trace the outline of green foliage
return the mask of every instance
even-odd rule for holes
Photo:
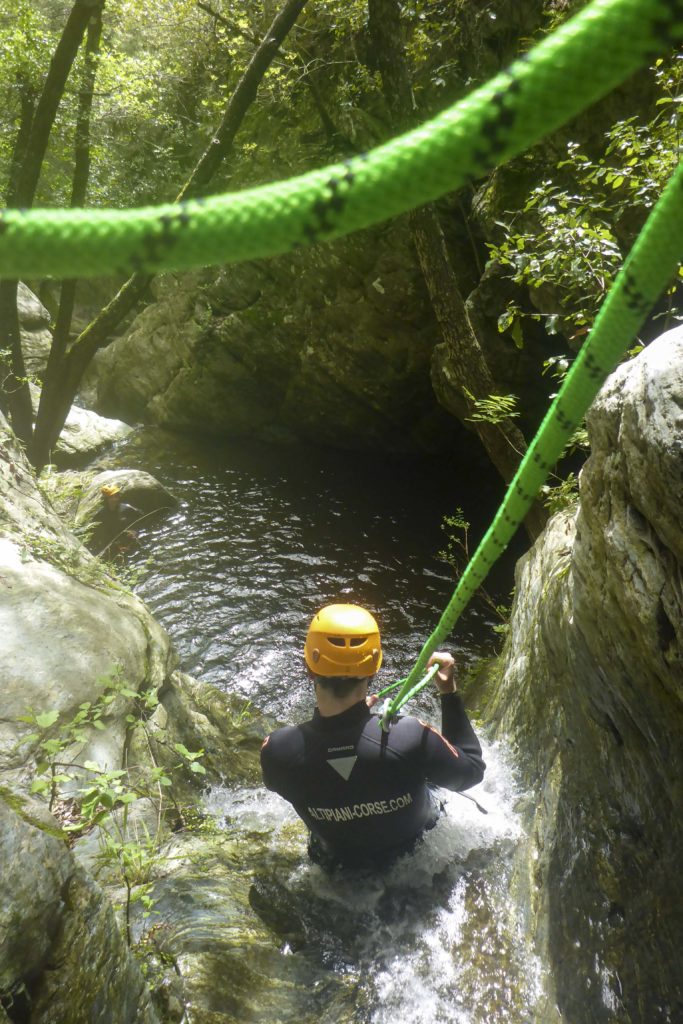
[[[517,405],[517,398],[513,395],[499,395],[491,394],[486,398],[478,399],[465,388],[465,394],[475,410],[467,419],[472,422],[485,422],[496,425],[517,417],[520,415]]]
[[[172,787],[172,775],[181,769],[197,775],[206,774],[201,761],[204,751],[190,751],[182,743],[176,743],[174,763],[169,767],[157,764],[145,767],[126,764],[124,768],[111,768],[90,760],[80,763],[74,749],[87,743],[94,730],[104,730],[106,717],[116,699],[126,699],[132,708],[125,718],[129,731],[146,728],[146,722],[159,703],[156,690],[138,691],[130,687],[118,667],[95,682],[100,694],[93,700],[83,702],[74,716],[65,720],[58,710],[37,712],[31,708],[19,720],[33,726],[36,731],[23,738],[22,743],[37,743],[36,773],[30,792],[48,797],[49,808],[58,818],[65,834],[75,838],[94,829],[98,830],[99,862],[113,869],[126,894],[122,905],[128,941],[131,945],[131,909],[137,903],[141,903],[143,920],[153,912],[152,870],[165,861],[161,848],[164,836],[162,812],[165,804],[164,790]],[[152,836],[141,817],[132,822],[128,811],[132,804],[142,799],[153,802],[158,828]]]
[[[76,511],[85,489],[85,477],[75,472],[67,473],[58,471],[54,465],[48,464],[44,469],[37,480],[38,487],[63,521],[73,522]]]
[[[544,317],[546,332],[551,335],[560,332],[572,338],[584,333],[593,320],[622,262],[621,250],[601,201],[596,201],[582,191],[573,192],[554,184],[552,179],[546,179],[532,192],[523,212],[535,211],[534,226],[518,233],[506,227],[506,237],[499,246],[490,246],[492,256],[504,267],[508,268],[511,279],[534,290],[551,289],[558,312],[550,314],[530,313],[536,321]],[[499,320],[499,331],[509,330],[518,345],[521,334],[521,308],[516,304],[509,307]]]
[[[521,345],[523,319],[543,320],[547,335],[560,334],[571,340],[580,339],[589,329],[623,261],[623,253],[663,189],[678,161],[681,139],[679,111],[683,96],[683,57],[679,54],[669,60],[659,59],[652,70],[656,93],[652,116],[645,121],[635,115],[616,122],[606,134],[603,150],[595,157],[576,141],[567,142],[565,157],[556,163],[553,173],[532,190],[523,209],[506,222],[499,221],[504,240],[489,246],[491,255],[517,284],[527,286],[538,308],[554,307],[553,312],[525,312],[517,302],[510,303],[498,322],[500,332],[509,332],[516,345]],[[679,311],[671,307],[668,316],[679,319]]]
[[[556,485],[544,485],[541,489],[545,505],[551,515],[563,510],[576,507],[579,500],[578,479],[572,471],[566,478],[562,480]]]
[[[8,167],[21,109],[22,92],[28,95],[36,95],[48,66],[52,47],[52,38],[47,28],[45,17],[31,0],[12,0],[12,10],[8,9],[7,0],[0,1],[0,128],[0,167],[4,170]],[[3,193],[7,182],[2,180]]]
[[[256,5],[245,0],[169,0],[151,5],[140,0],[107,0],[103,13],[103,33],[92,113],[89,203],[96,206],[131,206],[172,199],[212,137],[230,96],[276,13],[277,5]],[[368,9],[362,0],[326,0],[306,8],[267,72],[243,129],[236,138],[226,172],[220,172],[214,188],[235,188],[294,173],[329,161],[335,150],[364,149],[377,142],[385,130],[371,109],[381,109],[380,90],[364,59],[363,40]],[[0,182],[6,175],[20,120],[22,89],[38,95],[66,17],[67,5],[47,0],[0,0]],[[37,205],[64,206],[69,202],[79,82],[83,67],[83,53],[78,56],[55,122],[37,196]]]
[[[469,530],[471,525],[464,515],[462,508],[458,507],[454,514],[444,516],[440,527],[447,537],[446,547],[437,553],[439,558],[447,562],[453,569],[457,580],[461,577],[470,560],[469,541]],[[483,604],[486,610],[494,615],[493,631],[502,636],[507,633],[510,610],[510,606],[497,601],[484,587],[480,587],[476,596]]]
[[[20,556],[23,563],[33,559],[46,562],[87,585],[102,585],[105,580],[102,562],[96,559],[84,559],[82,551],[79,546],[55,535],[36,529],[24,529],[18,538],[20,547]]]
[[[24,529],[19,533],[6,528],[2,532],[16,539],[23,563],[33,559],[47,563],[86,585],[95,587],[133,590],[147,573],[153,563],[152,556],[137,564],[131,565],[121,560],[111,560],[86,554],[81,547],[60,536],[36,528]],[[87,542],[92,526],[75,528],[74,533],[83,543]]]

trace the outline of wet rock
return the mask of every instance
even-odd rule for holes
[[[683,329],[677,328],[660,338],[610,377],[587,417],[592,453],[580,477],[581,508],[559,514],[518,568],[516,598],[498,686],[490,712],[500,728],[516,737],[530,777],[539,784],[539,802],[535,813],[532,896],[537,940],[554,968],[557,1004],[568,1019],[591,1023],[615,1018],[627,1022],[674,1021],[683,1003],[678,952],[683,942],[683,889],[678,865],[681,837],[679,809],[683,798],[683,753],[680,739],[683,717],[683,545],[681,526],[683,491]]]
[[[115,923],[113,911],[100,889],[78,868],[53,818],[37,802],[17,799],[0,790],[0,960],[0,990],[14,1020],[30,1020],[32,1024],[49,1024],[67,1020],[76,1024],[159,1024],[144,979]]]
[[[17,721],[32,707],[36,713],[59,711],[62,723],[72,720],[82,702],[95,700],[115,676],[125,680],[132,690],[159,688],[169,672],[174,658],[167,636],[151,617],[140,600],[118,586],[66,528],[39,491],[21,451],[7,428],[0,443],[0,509],[3,524],[0,533],[0,635],[2,639],[2,666],[3,714],[0,723],[0,769],[20,771],[31,762],[37,740],[23,741],[35,731],[30,724]],[[110,765],[120,763],[126,732],[125,714],[130,710],[131,699],[118,696],[105,713],[106,730],[94,730],[83,747],[83,755]]]
[[[104,448],[129,435],[133,428],[121,420],[104,417],[96,413],[73,405],[70,410],[54,451],[50,455],[55,465],[64,466],[73,464],[95,455]],[[31,395],[34,417],[37,413],[40,399],[40,389],[31,384]]]
[[[19,282],[17,294],[17,306],[21,335],[22,349],[26,370],[29,377],[41,379],[44,371],[52,342],[52,335],[50,329],[51,318],[50,314],[37,297],[23,282]]]
[[[452,449],[458,427],[438,405],[430,389],[429,362],[437,334],[420,276],[408,245],[406,224],[396,223],[373,233],[374,244],[352,236],[321,252],[316,248],[273,260],[243,264],[215,274],[206,273],[163,278],[155,284],[157,300],[137,317],[126,336],[101,353],[97,361],[98,410],[171,427],[282,441],[304,439],[337,447],[366,450],[416,451]]]
[[[144,743],[152,746],[155,762],[170,766],[179,762],[174,753],[176,744],[181,743],[191,751],[204,750],[202,762],[210,781],[216,783],[258,785],[261,781],[259,754],[263,739],[274,725],[263,716],[253,714],[246,700],[197,681],[179,671],[169,677],[159,695],[160,705],[148,723]],[[205,776],[185,771],[182,780],[175,778],[177,792],[182,787],[190,802],[196,802],[198,792],[206,787]],[[145,750],[132,746],[139,759],[145,758]]]
[[[358,980],[352,973],[332,972],[304,950],[289,949],[283,956],[283,939],[252,906],[254,886],[261,877],[292,869],[300,856],[300,843],[293,846],[288,862],[268,865],[269,833],[248,832],[236,823],[233,830],[207,835],[180,834],[165,850],[174,865],[173,875],[158,879],[154,886],[155,923],[145,942],[153,962],[156,957],[175,965],[183,1002],[193,1006],[193,1019],[202,1024],[226,1024],[247,1019],[257,1022],[294,1019],[307,1023],[351,1024],[357,1020],[356,989]],[[311,1009],[302,1015],[302,1004]]]

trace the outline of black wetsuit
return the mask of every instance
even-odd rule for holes
[[[393,722],[388,733],[383,732],[378,716],[371,714],[364,700],[336,716],[322,717],[317,710],[309,722],[276,730],[265,741],[260,756],[265,786],[288,800],[311,831],[313,859],[326,859],[348,865],[379,864],[410,848],[419,835],[435,824],[440,808],[431,791],[434,785],[457,791],[465,790],[481,781],[485,771],[481,748],[458,694],[442,695],[442,734],[414,717],[401,717]]]
[[[136,537],[128,535],[129,527],[140,519],[142,514],[140,510],[131,505],[124,502],[120,502],[111,509],[105,502],[98,514],[88,544],[93,553],[107,558],[130,549]]]

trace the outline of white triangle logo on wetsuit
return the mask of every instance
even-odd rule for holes
[[[345,780],[348,780],[355,764],[357,760],[357,756],[350,756],[330,759],[326,762]]]

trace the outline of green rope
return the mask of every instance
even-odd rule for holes
[[[379,222],[434,199],[477,178],[529,147],[622,82],[629,74],[683,39],[683,0],[596,0],[509,68],[433,120],[365,155],[286,181],[233,194],[135,210],[0,211],[0,276],[78,278],[117,272],[179,270],[275,255],[318,241],[332,239]]]
[[[431,655],[451,631],[473,595],[506,547],[527,513],[540,489],[606,378],[632,342],[651,308],[676,271],[683,249],[683,165],[679,165],[643,228],[599,313],[594,326],[528,449],[489,528],[467,566],[442,616],[397,695],[390,703],[383,717],[383,726],[387,727],[391,718],[427,681],[420,678]]]
[[[388,685],[374,695],[375,697],[380,698],[385,696],[396,688],[403,687],[407,679],[402,679]],[[438,663],[430,668],[426,676],[418,684],[420,689],[430,681],[437,672],[440,667]],[[406,703],[405,699],[402,703]]]

